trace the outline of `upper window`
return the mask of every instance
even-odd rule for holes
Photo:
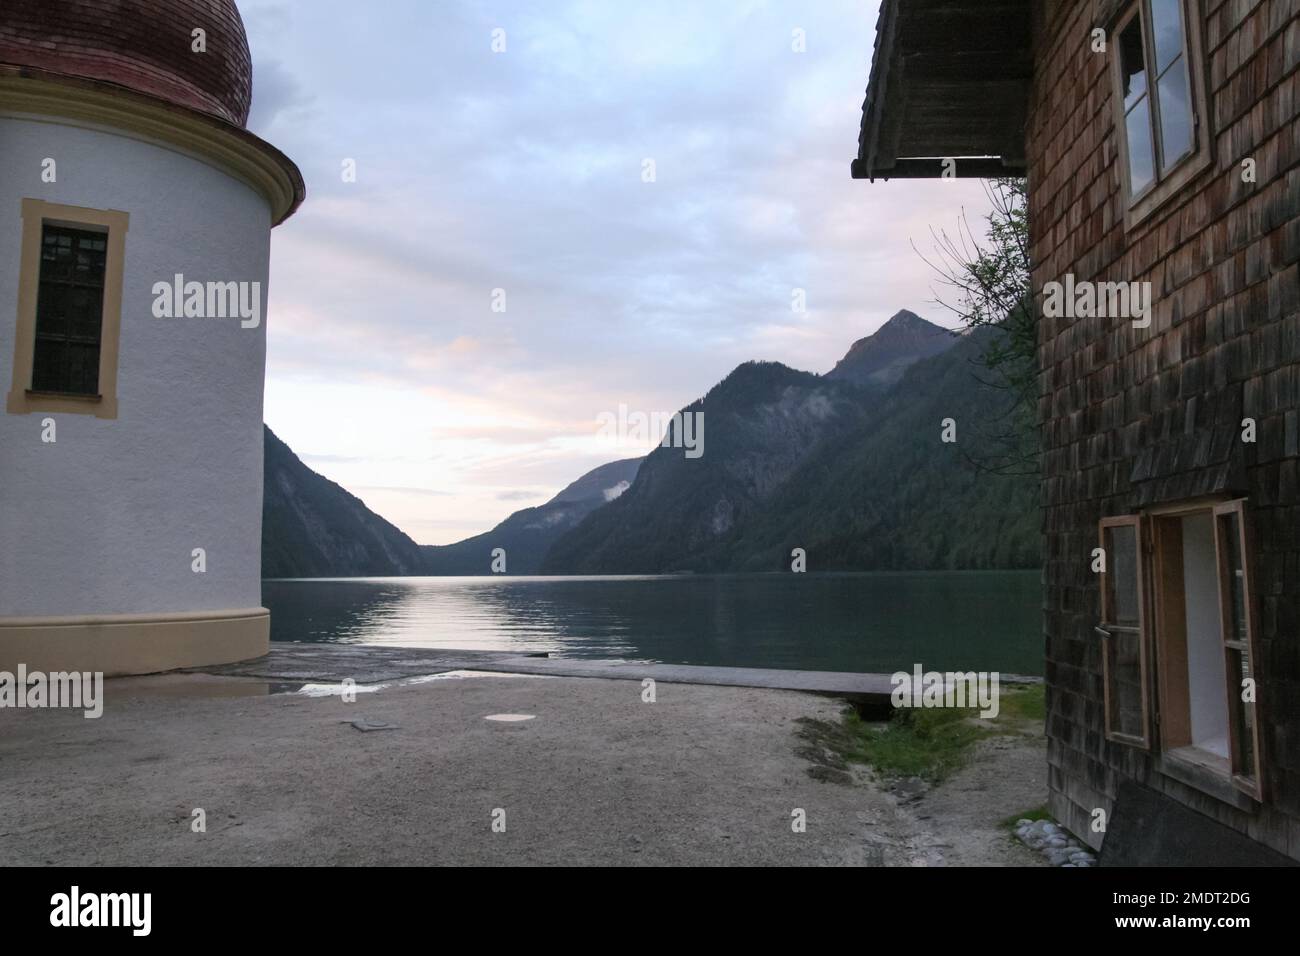
[[[1202,168],[1209,159],[1208,140],[1201,118],[1204,112],[1200,78],[1203,74],[1197,0],[1136,0],[1111,35],[1122,165],[1130,219],[1140,218],[1160,204]]]
[[[128,221],[127,213],[53,204],[27,198],[22,202],[23,228],[18,283],[19,292],[12,381],[5,408],[9,413],[55,412],[88,413],[104,418],[117,417],[116,385],[125,238]]]

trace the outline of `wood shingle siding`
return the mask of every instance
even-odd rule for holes
[[[1128,229],[1109,55],[1092,52],[1091,32],[1127,5],[1107,0],[1050,4],[1036,26],[1026,141],[1034,286],[1062,280],[1152,282],[1152,323],[1145,329],[1116,318],[1041,318],[1039,345],[1041,370],[1039,409],[1044,453],[1045,621],[1047,659],[1050,810],[1079,836],[1100,847],[1102,835],[1090,828],[1094,809],[1110,811],[1121,779],[1130,777],[1289,856],[1300,860],[1300,510],[1297,504],[1300,400],[1300,0],[1201,0],[1210,139],[1211,163],[1164,205]],[[1100,519],[1208,495],[1245,497],[1252,517],[1260,657],[1256,662],[1269,793],[1265,803],[1251,810],[1214,798],[1161,772],[1153,755],[1104,739],[1101,647],[1094,631],[1100,612],[1099,582],[1089,563]],[[1242,442],[1242,419],[1258,423],[1255,443]],[[1243,182],[1242,162],[1254,159],[1256,182]]]

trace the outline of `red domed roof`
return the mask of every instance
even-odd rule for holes
[[[234,0],[4,0],[0,5],[0,63],[111,83],[242,126],[246,123],[251,97],[251,59],[243,25]],[[194,29],[205,30],[206,52],[192,52]]]

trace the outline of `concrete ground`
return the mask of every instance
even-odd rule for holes
[[[310,697],[264,680],[192,674],[109,680],[103,717],[87,721],[79,711],[0,709],[0,866],[35,864],[535,865],[890,865],[1037,864],[1038,858],[1012,841],[996,822],[1045,801],[1045,764],[1041,738],[1007,738],[982,745],[979,759],[923,798],[901,796],[859,774],[852,785],[810,778],[797,735],[799,719],[835,720],[843,705],[834,699],[791,691],[658,683],[656,703],[644,703],[639,681],[511,676],[479,676],[396,683],[347,703],[336,696]],[[534,714],[531,720],[506,723],[485,718],[502,714]],[[792,832],[795,809],[806,811],[806,832]],[[193,832],[194,810],[203,809],[207,832]],[[505,832],[493,832],[494,811],[504,810]]]

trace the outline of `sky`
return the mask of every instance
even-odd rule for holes
[[[540,504],[593,466],[649,452],[655,439],[609,434],[600,417],[631,411],[668,414],[699,398],[743,361],[772,360],[819,374],[903,307],[950,327],[956,320],[935,303],[942,283],[924,259],[934,247],[931,231],[981,219],[988,207],[977,181],[869,183],[850,179],[878,11],[875,0],[723,0],[629,3],[606,0],[239,0],[255,64],[251,129],[295,159],[307,181],[307,203],[272,236],[265,419],[310,468],[339,483],[421,544],[445,544],[487,530],[516,509]]]

